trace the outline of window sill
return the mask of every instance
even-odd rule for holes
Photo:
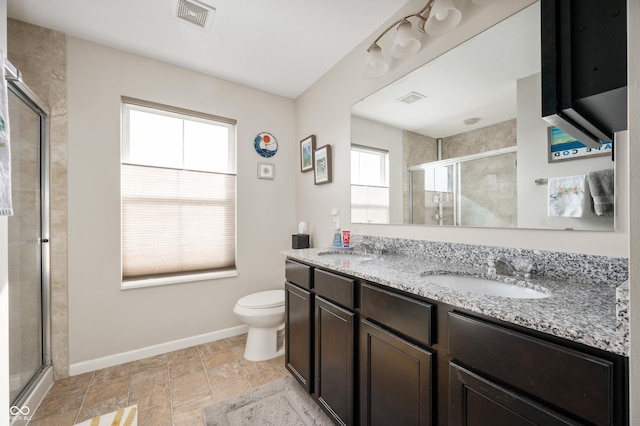
[[[150,287],[200,281],[226,278],[239,276],[236,269],[233,270],[195,274],[189,274],[169,277],[157,278],[151,278],[125,281],[121,282],[121,290],[125,290],[137,288]]]

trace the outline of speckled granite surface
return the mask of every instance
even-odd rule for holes
[[[318,248],[283,251],[286,256],[428,298],[528,328],[615,353],[628,356],[628,292],[623,284],[627,279],[627,259],[574,254],[409,240],[353,236],[355,249],[350,252],[342,251],[343,255],[326,255],[332,248]],[[522,257],[532,258],[539,273],[528,281],[509,278],[498,279],[526,286],[546,289],[551,295],[545,299],[516,299],[478,294],[446,288],[430,282],[428,273],[440,271],[463,275],[486,276],[488,256],[501,256],[511,259]]]

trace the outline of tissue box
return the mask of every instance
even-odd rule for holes
[[[292,237],[292,248],[295,249],[301,249],[308,248],[310,247],[309,240],[309,235],[307,234],[293,234]]]

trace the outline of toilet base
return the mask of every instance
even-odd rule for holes
[[[277,326],[269,328],[261,328],[249,327],[247,337],[244,354],[245,359],[256,362],[269,360],[275,358],[284,354],[285,346],[282,339],[278,339],[278,332],[283,329],[281,324]]]

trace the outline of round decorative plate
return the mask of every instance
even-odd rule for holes
[[[278,150],[278,146],[276,138],[271,134],[267,132],[261,132],[255,137],[254,142],[254,147],[257,153],[263,157],[268,158],[274,156]]]

